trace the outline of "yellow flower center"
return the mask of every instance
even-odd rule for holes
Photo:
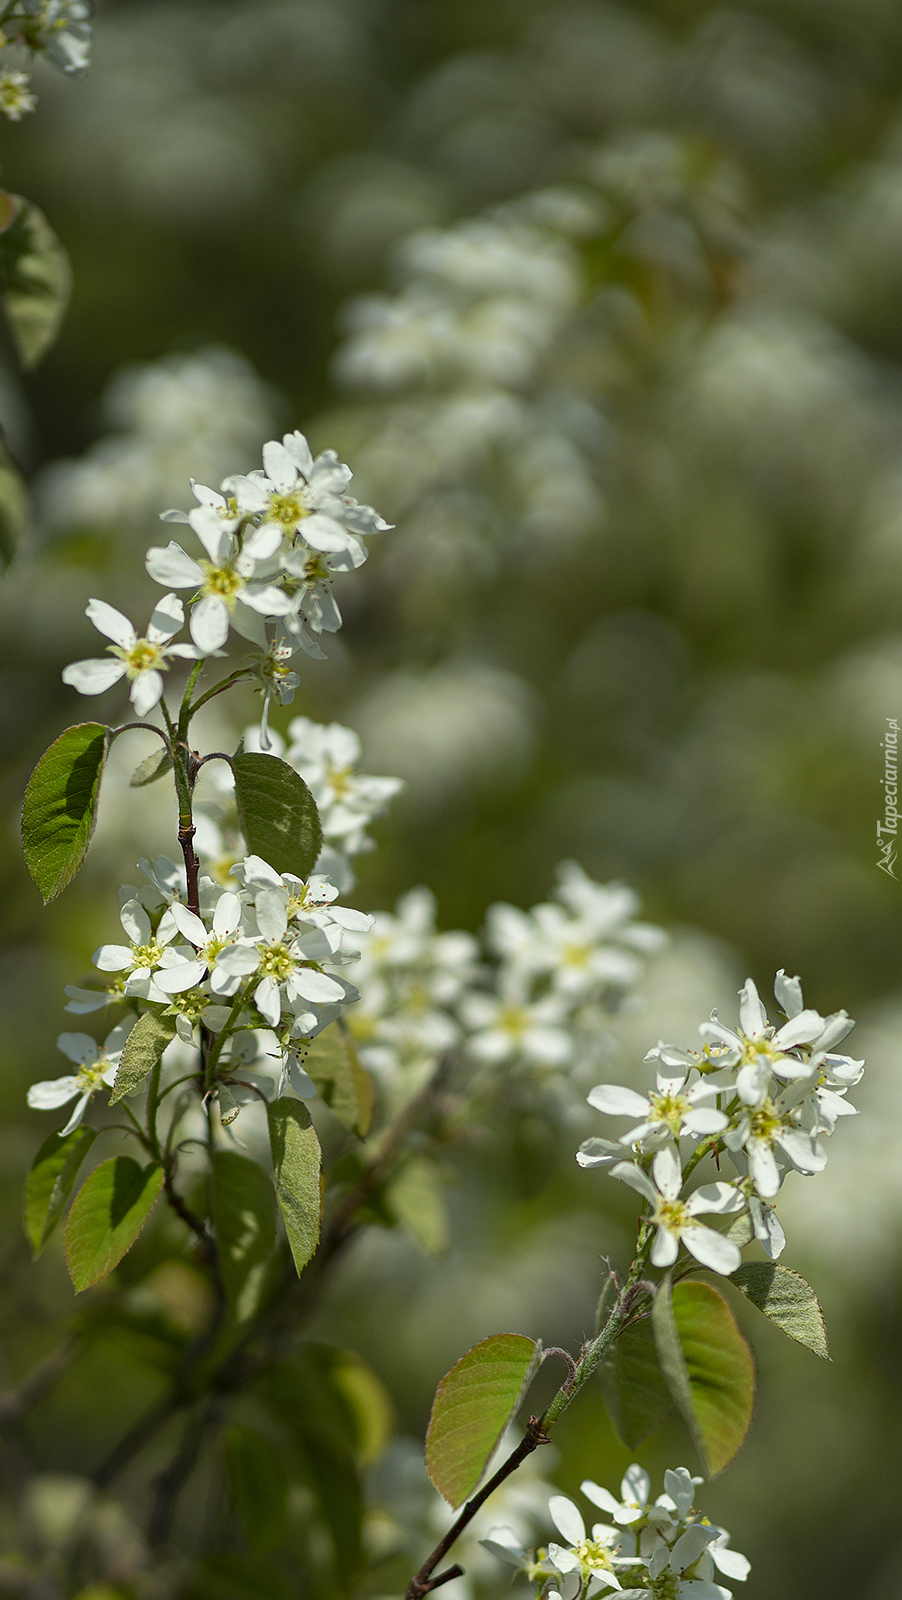
[[[661,1094],[653,1093],[650,1097],[650,1121],[664,1123],[675,1137],[678,1135],[683,1117],[691,1108],[691,1103],[686,1096],[665,1093]]]
[[[134,681],[140,673],[149,670],[169,670],[163,647],[144,638],[138,640],[135,645],[128,650],[113,646],[110,652],[120,657],[125,664],[128,681]]]
[[[104,1072],[108,1069],[110,1062],[107,1056],[102,1055],[94,1062],[83,1066],[76,1075],[77,1086],[81,1092],[96,1090],[101,1084]]]
[[[654,1221],[665,1228],[669,1232],[678,1236],[688,1227],[692,1225],[692,1217],[685,1203],[679,1200],[670,1200],[662,1198],[658,1201],[655,1212]]]
[[[566,944],[563,948],[562,956],[565,963],[574,967],[587,968],[592,951],[592,946],[585,943]]]
[[[516,1038],[521,1038],[528,1026],[529,1022],[528,1015],[524,1008],[512,1005],[503,1005],[498,1012],[497,1025],[500,1029]]]
[[[294,971],[296,964],[295,958],[284,944],[275,943],[261,948],[261,968],[265,974],[280,983],[286,980]]]
[[[148,944],[141,946],[133,946],[132,953],[133,966],[138,967],[153,967],[160,961],[164,947],[158,942],[152,939]]]
[[[770,1142],[782,1126],[782,1120],[772,1101],[768,1098],[762,1107],[751,1114],[752,1137],[766,1140]]]
[[[210,996],[205,994],[199,989],[193,989],[173,996],[169,1010],[173,1013],[183,1015],[193,1024],[198,1022],[203,1012],[211,1003]]]
[[[353,767],[349,766],[340,769],[327,766],[325,775],[335,797],[339,798],[345,795],[350,791],[351,785],[350,781],[353,775]]]
[[[294,490],[283,494],[276,494],[271,496],[266,520],[275,520],[287,527],[294,527],[302,519],[311,513],[304,503],[301,491]]]
[[[599,1540],[587,1539],[573,1546],[573,1552],[579,1562],[584,1575],[600,1569],[607,1570],[612,1570],[609,1552]]]
[[[215,595],[223,599],[231,606],[236,597],[245,586],[245,579],[231,567],[215,567],[211,563],[200,561],[200,565],[205,575],[201,591],[204,596]]]

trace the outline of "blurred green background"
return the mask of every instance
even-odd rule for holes
[[[35,526],[0,595],[0,759],[3,800],[0,1349],[9,1384],[56,1344],[75,1310],[59,1248],[32,1268],[19,1223],[23,1177],[46,1124],[23,1109],[27,1083],[56,1073],[63,982],[79,980],[115,920],[115,888],[140,854],[167,847],[167,801],[112,786],[86,873],[45,912],[17,853],[16,816],[30,766],[64,724],[94,713],[59,683],[63,664],[96,648],[82,606],[95,593],[140,618],[153,591],[141,561],[164,506],[189,504],[188,482],[252,468],[264,438],[298,425],[353,465],[356,492],[396,525],[339,593],[346,624],[322,663],[303,661],[296,711],[359,729],[366,770],[403,775],[408,787],[361,866],[355,903],[373,910],[420,881],[436,890],[442,926],[476,928],[496,898],[526,906],[547,894],[556,861],[573,856],[597,879],[627,878],[673,941],[649,972],[643,1009],[611,1028],[618,1073],[639,1082],[643,1052],[660,1034],[687,1044],[713,1003],[728,1017],[747,971],[766,992],[778,966],[801,974],[808,1003],[860,1016],[853,1046],[870,1061],[857,1124],[841,1128],[824,1177],[786,1185],[787,1256],[821,1291],[833,1340],[829,1369],[738,1308],[761,1362],[761,1397],[750,1443],[704,1502],[753,1560],[748,1596],[902,1596],[898,1502],[902,1256],[902,899],[877,862],[884,720],[902,716],[902,18],[892,0],[790,0],[733,7],[692,0],[617,5],[455,0],[126,0],[100,5],[91,74],[76,85],[37,69],[38,114],[2,132],[2,182],[42,206],[73,258],[74,294],[60,340],[35,374],[0,371],[0,417],[35,493]],[[343,1267],[318,1331],[361,1353],[389,1387],[399,1435],[421,1438],[435,1381],[473,1340],[502,1326],[572,1345],[591,1325],[603,1254],[627,1250],[632,1207],[598,1175],[574,1169],[575,1130],[515,1111],[449,1159],[456,1243],[439,1261],[375,1229]],[[3,1593],[69,1594],[60,1552],[85,1522],[84,1481],[157,1382],[140,1345],[97,1340],[21,1429],[7,1428]],[[129,1522],[163,1457],[136,1466],[80,1568],[79,1583],[155,1595],[187,1581],[177,1558],[152,1575]],[[560,1428],[556,1482],[571,1491],[585,1475],[613,1484],[628,1461],[593,1395]],[[236,1547],[208,1465],[189,1486],[178,1531],[181,1551]],[[239,1569],[197,1581],[205,1593],[272,1593],[266,1574]],[[675,1425],[640,1454],[656,1470],[690,1457]],[[139,1250],[119,1278],[138,1289]]]

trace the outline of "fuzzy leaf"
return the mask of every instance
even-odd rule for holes
[[[389,1211],[428,1255],[439,1255],[447,1249],[450,1243],[450,1225],[441,1175],[434,1162],[425,1157],[414,1157],[407,1162],[387,1186],[385,1197]]]
[[[95,824],[98,793],[109,746],[109,728],[90,721],[68,728],[48,749],[37,764],[26,789],[22,815],[22,838],[26,864],[46,904],[58,895],[78,871],[86,855]]]
[[[661,1424],[672,1409],[673,1399],[661,1370],[651,1320],[646,1317],[625,1329],[600,1364],[598,1370],[606,1405],[617,1433],[629,1449],[634,1449]]]
[[[270,1180],[257,1163],[235,1152],[219,1150],[213,1153],[212,1215],[216,1232],[223,1283],[237,1322],[243,1322],[256,1311],[263,1288],[267,1268],[276,1240],[276,1211],[275,1198]]]
[[[776,1263],[759,1261],[742,1264],[729,1280],[770,1319],[790,1337],[826,1360],[830,1360],[824,1316],[815,1292],[799,1273]]]
[[[176,1035],[176,1018],[149,1011],[140,1016],[128,1036],[120,1058],[109,1102],[111,1106],[136,1090],[160,1060],[165,1049]]]
[[[249,853],[258,855],[279,873],[290,873],[305,880],[314,869],[322,844],[322,830],[316,805],[307,786],[294,769],[278,757],[256,752],[240,752],[232,760],[239,820]]]
[[[321,1230],[323,1199],[321,1172],[321,1149],[307,1109],[302,1101],[284,1097],[267,1104],[267,1113],[277,1196],[295,1266],[299,1275],[317,1249]]]
[[[343,1125],[363,1138],[369,1131],[372,1118],[374,1090],[372,1081],[360,1062],[354,1042],[348,1030],[339,1020],[332,1023],[313,1039],[304,1063],[304,1067],[325,1103]]]
[[[18,356],[26,368],[34,367],[54,341],[67,306],[71,285],[71,270],[66,252],[40,209],[21,195],[3,195],[15,206],[15,217],[0,233],[0,297]]]
[[[65,1235],[67,1262],[76,1291],[87,1289],[109,1274],[131,1247],[144,1225],[157,1199],[163,1184],[163,1168],[154,1162],[143,1168],[131,1157],[119,1156],[102,1163],[89,1176],[76,1197],[69,1215]]]
[[[692,1436],[707,1476],[714,1476],[728,1465],[743,1443],[751,1422],[755,1391],[755,1373],[753,1356],[723,1296],[709,1284],[696,1281],[682,1283],[672,1288],[669,1272],[659,1286],[651,1319],[660,1363],[675,1403]]]
[[[172,769],[172,759],[165,747],[161,747],[143,759],[136,768],[129,781],[129,787],[139,788],[147,786],[162,777]]]
[[[426,1439],[426,1466],[431,1481],[452,1507],[460,1506],[477,1486],[504,1431],[515,1414],[540,1362],[541,1344],[520,1334],[496,1334],[476,1344],[442,1379],[435,1394]]]
[[[2,430],[0,430],[0,568],[9,567],[28,522],[29,498],[25,485],[2,439]]]
[[[41,1145],[34,1159],[26,1184],[24,1226],[36,1259],[43,1251],[61,1216],[79,1170],[96,1136],[95,1130],[82,1126],[64,1137],[55,1132]]]

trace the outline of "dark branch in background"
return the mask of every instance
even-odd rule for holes
[[[27,1410],[37,1403],[64,1374],[74,1359],[78,1349],[78,1341],[73,1335],[66,1339],[28,1374],[17,1387],[0,1394],[0,1429],[17,1422]]]
[[[169,1464],[154,1480],[155,1497],[148,1524],[148,1538],[151,1546],[156,1547],[165,1543],[169,1536],[178,1498],[195,1467],[205,1435],[217,1419],[218,1409],[215,1403],[209,1402],[187,1424],[179,1448]]]

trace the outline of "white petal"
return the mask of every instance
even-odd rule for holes
[[[265,940],[278,941],[283,937],[287,929],[287,910],[284,892],[273,888],[262,888],[257,893],[255,899],[255,907],[258,929]]]
[[[689,1471],[684,1467],[665,1470],[664,1478],[665,1490],[672,1499],[677,1510],[681,1517],[687,1516],[693,1505],[695,1488]]]
[[[212,508],[200,505],[189,513],[189,522],[193,530],[203,545],[209,559],[217,568],[226,565],[234,554],[235,547],[228,524],[224,522]]]
[[[351,908],[330,905],[329,914],[332,920],[345,930],[355,932],[369,932],[374,924],[374,917]]]
[[[159,672],[151,669],[140,672],[133,682],[130,694],[130,698],[138,716],[143,718],[158,704],[163,692],[163,679]]]
[[[790,1158],[795,1166],[802,1172],[809,1174],[823,1170],[827,1163],[826,1153],[810,1136],[799,1129],[784,1129],[775,1134],[775,1140]]]
[[[200,947],[204,945],[208,938],[208,932],[200,918],[185,905],[177,901],[172,903],[170,910],[172,918],[179,932],[195,946]]]
[[[649,1109],[648,1098],[624,1086],[603,1084],[594,1087],[587,1096],[588,1103],[605,1114],[617,1116],[646,1117]]]
[[[670,1200],[676,1199],[682,1187],[682,1167],[679,1152],[675,1144],[669,1143],[655,1154],[652,1166],[652,1170],[655,1182],[663,1195]]]
[[[190,631],[195,644],[206,653],[219,649],[227,640],[229,629],[229,616],[228,607],[219,595],[207,595],[192,608],[190,623]]]
[[[548,1509],[554,1523],[560,1533],[572,1544],[584,1541],[586,1536],[585,1526],[580,1512],[570,1499],[561,1495],[553,1495],[549,1501]]]
[[[99,1056],[99,1047],[96,1041],[90,1036],[82,1032],[65,1032],[58,1036],[57,1043],[58,1049],[72,1061],[82,1065],[94,1062]]]
[[[754,983],[749,977],[740,993],[740,1027],[745,1034],[752,1038],[758,1038],[763,1035],[768,1025],[767,1015]]]
[[[718,1535],[718,1530],[711,1526],[706,1527],[701,1524],[693,1524],[678,1538],[671,1553],[670,1564],[673,1571],[680,1572],[694,1564],[705,1549]]]
[[[199,565],[176,542],[172,542],[166,547],[152,547],[147,552],[145,565],[149,575],[156,581],[168,588],[196,588],[202,584],[204,575]]]
[[[692,1110],[685,1115],[682,1122],[682,1127],[690,1133],[700,1136],[706,1136],[721,1131],[728,1126],[729,1120],[725,1114],[712,1108],[701,1108]]]
[[[283,538],[283,529],[280,523],[273,521],[263,522],[258,528],[251,528],[245,533],[242,546],[244,553],[252,556],[255,561],[264,561],[273,556],[280,548]]]
[[[154,975],[155,986],[165,994],[181,993],[199,984],[206,971],[206,963],[202,961],[181,961],[177,964],[158,968]]]
[[[46,1080],[31,1085],[27,1094],[27,1103],[33,1109],[49,1110],[55,1109],[71,1100],[78,1092],[78,1081],[76,1075],[67,1075],[54,1080]]]
[[[581,1493],[599,1508],[604,1510],[613,1516],[621,1510],[620,1504],[608,1490],[590,1480],[584,1480],[581,1484]]]
[[[101,658],[83,660],[67,665],[62,672],[62,681],[82,694],[91,695],[103,693],[119,680],[125,673],[126,669],[124,663],[113,658],[99,659]]]
[[[290,490],[297,482],[298,468],[283,444],[276,441],[270,441],[263,445],[262,454],[265,472],[275,487],[282,492]]]
[[[71,1014],[80,1015],[86,1015],[103,1008],[110,1004],[112,998],[107,990],[85,990],[72,985],[66,985],[64,991],[70,1001],[64,1009]]]
[[[114,972],[124,970],[131,967],[133,962],[133,953],[131,947],[107,944],[97,948],[92,957],[92,961],[101,971]]]
[[[120,920],[124,929],[134,944],[140,946],[148,943],[151,935],[151,924],[147,912],[137,899],[129,899],[122,907],[120,911]]]
[[[279,1023],[281,1014],[281,999],[278,985],[273,978],[266,976],[261,981],[254,993],[254,1001],[260,1013],[271,1026],[277,1027]]]
[[[314,463],[312,455],[307,439],[300,430],[296,430],[289,434],[283,435],[282,443],[286,452],[300,473],[309,480],[313,470]]]
[[[137,635],[131,622],[120,612],[105,602],[92,598],[87,605],[85,613],[100,632],[122,648],[129,649],[137,642]]]
[[[181,600],[175,594],[168,594],[159,601],[152,614],[147,630],[147,639],[153,643],[166,643],[175,635],[184,624],[184,608]]]
[[[353,537],[342,525],[333,518],[322,513],[315,513],[304,520],[301,531],[304,541],[312,548],[322,553],[336,553],[345,549]]]
[[[303,967],[295,971],[290,981],[290,986],[295,994],[308,1001],[325,1004],[344,998],[344,991],[341,984],[335,979],[314,969]]]
[[[64,1137],[73,1131],[82,1121],[93,1091],[85,1092],[76,1105],[68,1121],[60,1133],[60,1137]]]
[[[769,1198],[778,1192],[780,1185],[780,1173],[771,1147],[765,1140],[752,1138],[745,1144],[749,1163],[749,1171],[758,1193],[765,1198]]]
[[[237,977],[248,976],[257,970],[260,964],[259,954],[255,947],[235,944],[224,949],[217,958],[216,968],[217,974],[222,974],[228,977]],[[222,993],[222,989],[217,986],[217,992]]]
[[[647,1504],[651,1486],[651,1480],[648,1472],[637,1463],[633,1463],[626,1471],[621,1484],[621,1493],[624,1501],[629,1500],[635,1502],[638,1506],[643,1507]]]
[[[241,902],[239,896],[227,890],[219,899],[214,910],[213,921],[213,929],[217,937],[226,937],[234,933],[240,924],[241,916]]]
[[[629,1162],[621,1162],[611,1168],[611,1175],[630,1185],[652,1203],[656,1203],[658,1195],[652,1182],[647,1173],[636,1164]]]
[[[737,1269],[741,1260],[740,1252],[736,1245],[722,1235],[709,1228],[701,1226],[693,1226],[684,1230],[682,1235],[683,1243],[701,1264],[720,1274],[729,1275]]]
[[[775,1034],[773,1042],[777,1048],[788,1049],[803,1043],[809,1043],[818,1038],[824,1031],[824,1019],[815,1010],[805,1010],[785,1023]]]
[[[747,1577],[750,1570],[750,1564],[747,1558],[739,1552],[714,1543],[710,1548],[710,1553],[716,1567],[727,1576],[735,1580],[744,1581]]]
[[[661,1268],[665,1268],[671,1265],[676,1261],[679,1250],[679,1241],[676,1235],[669,1232],[664,1226],[659,1226],[652,1247],[650,1257],[652,1264]]]
[[[274,585],[248,584],[241,592],[238,598],[243,604],[262,616],[288,616],[295,610],[295,601]]]

